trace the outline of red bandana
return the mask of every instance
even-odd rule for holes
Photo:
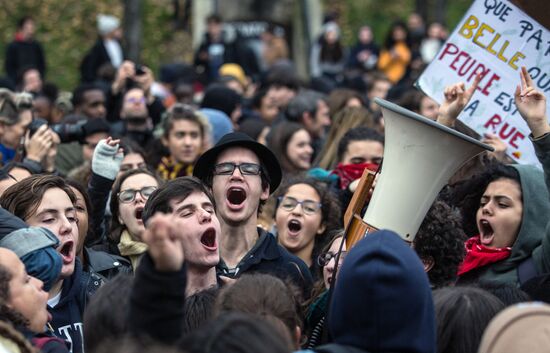
[[[337,175],[340,180],[340,189],[346,189],[350,183],[362,176],[364,169],[368,169],[375,172],[378,168],[379,164],[372,163],[350,164],[345,164],[339,163],[335,169],[330,173]]]
[[[511,253],[511,247],[499,248],[489,248],[481,244],[480,243],[480,236],[478,235],[468,239],[465,243],[466,251],[466,255],[458,271],[458,275],[460,276],[470,271],[505,259],[509,257]]]

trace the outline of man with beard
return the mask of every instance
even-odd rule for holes
[[[149,115],[146,103],[146,99],[145,92],[139,87],[130,88],[124,95],[120,115],[121,120],[113,124],[112,123],[111,134],[114,138],[127,137],[133,140],[142,146],[146,146],[152,138],[153,122]]]
[[[304,262],[281,247],[273,235],[258,227],[258,216],[262,206],[268,198],[279,186],[282,176],[281,168],[276,157],[268,148],[242,133],[236,132],[225,135],[213,148],[205,152],[196,163],[193,174],[207,184],[212,190],[216,204],[216,210],[221,224],[220,253],[221,259],[217,269],[218,275],[236,279],[243,273],[261,272],[271,274],[284,279],[289,278],[295,284],[302,288],[304,295],[308,296],[312,281],[311,275]]]

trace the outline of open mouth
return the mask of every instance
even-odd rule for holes
[[[231,187],[227,192],[227,199],[231,205],[239,205],[243,203],[245,201],[246,197],[246,193],[243,188]]]
[[[136,218],[136,219],[140,220],[142,219],[143,211],[143,207],[139,207],[137,208],[136,209],[134,213]]]
[[[74,241],[68,241],[62,245],[58,250],[62,257],[64,262],[72,262],[73,258]]]
[[[486,220],[481,219],[479,223],[481,243],[485,245],[490,245],[492,242],[494,235],[494,231],[490,223]]]
[[[301,230],[302,226],[301,222],[295,219],[293,219],[289,221],[287,226],[289,231],[292,233],[297,233]]]
[[[211,250],[215,250],[217,249],[216,238],[216,232],[214,228],[208,228],[202,235],[200,241],[207,249]]]

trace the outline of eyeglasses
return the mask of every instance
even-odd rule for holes
[[[150,196],[157,188],[156,186],[149,186],[143,188],[139,190],[131,189],[124,190],[117,194],[119,201],[123,203],[129,203],[135,200],[135,197],[138,191],[143,199],[148,199]]]
[[[141,98],[134,97],[130,97],[126,99],[126,102],[133,103],[131,104],[141,103],[145,103],[146,101],[145,97],[139,97]]]
[[[218,164],[214,166],[214,175],[232,175],[236,167],[238,167],[242,175],[259,175],[261,171],[260,165],[252,163],[247,163],[237,164],[229,162]]]
[[[288,197],[279,197],[278,199],[279,203],[279,207],[284,210],[289,212],[295,209],[298,204],[300,204],[304,213],[310,215],[315,214],[322,207],[321,203],[308,200],[304,200],[300,201],[292,197],[286,196]]]
[[[336,258],[337,254],[334,254],[330,252],[325,252],[327,253],[322,253],[318,256],[317,261],[318,265],[322,267],[326,266],[332,260],[330,259]],[[342,251],[339,258],[338,262],[338,266],[341,266],[347,254],[347,251]]]

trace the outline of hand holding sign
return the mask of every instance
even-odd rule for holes
[[[444,95],[445,100],[443,102],[440,106],[438,114],[437,122],[449,127],[453,127],[458,116],[470,100],[478,86],[482,76],[477,74],[471,86],[466,90],[465,85],[463,82],[456,83],[445,88]]]
[[[536,138],[550,132],[550,126],[548,123],[548,118],[546,115],[546,98],[542,92],[538,90],[536,90],[531,77],[527,71],[526,67],[522,67],[520,72],[521,86],[517,85],[514,96],[515,103],[520,114],[530,128],[534,138]]]

